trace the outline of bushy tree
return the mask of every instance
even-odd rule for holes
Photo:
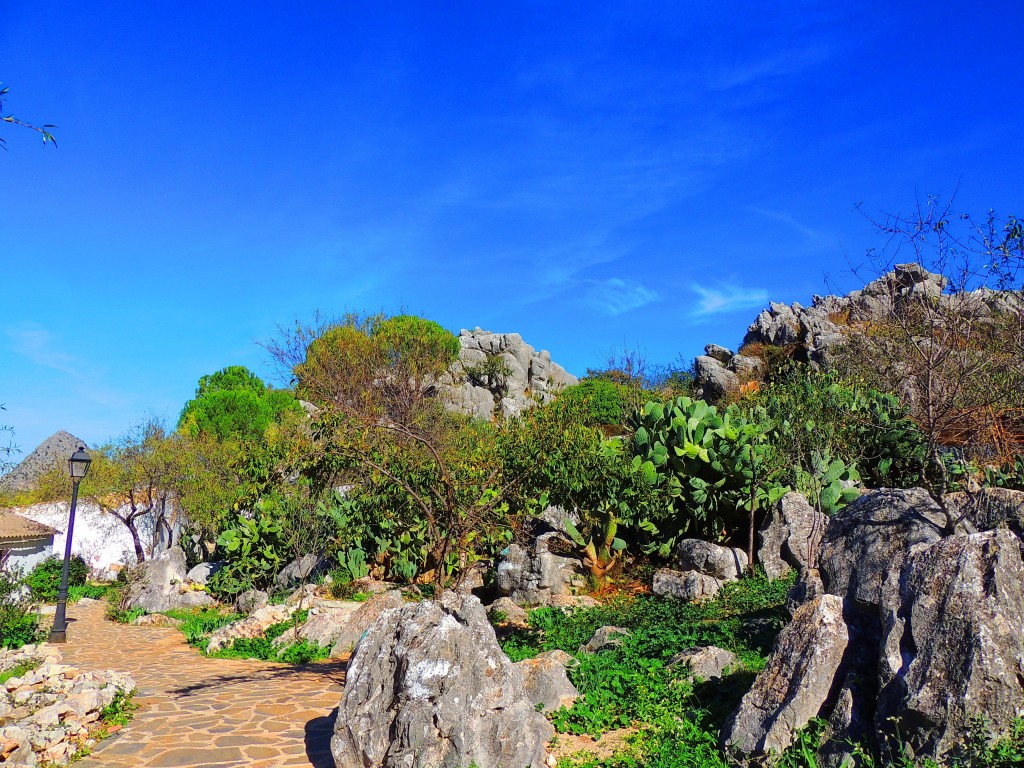
[[[269,389],[261,379],[243,366],[230,366],[213,374],[201,377],[194,398],[186,403],[179,418],[177,430],[192,437],[209,436],[221,441],[232,439],[252,441],[261,439],[266,429],[286,412],[300,412],[301,408],[291,392]]]

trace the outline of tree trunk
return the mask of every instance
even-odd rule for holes
[[[129,519],[124,521],[130,532],[132,537],[138,563],[142,563],[146,560],[145,553],[140,537],[138,529],[133,519]]]

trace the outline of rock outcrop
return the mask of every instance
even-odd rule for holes
[[[405,768],[418,765],[457,768],[473,763],[480,768],[543,768],[547,756],[545,746],[555,732],[527,694],[522,672],[501,650],[478,598],[446,591],[438,600],[413,603],[385,612],[368,630],[350,661],[331,746],[337,768]]]
[[[757,554],[757,559],[770,579],[779,579],[791,569],[800,572],[811,566],[812,554],[818,553],[829,518],[812,507],[802,495],[796,492],[789,492],[779,500],[766,517],[758,533],[760,545]]]
[[[682,571],[695,571],[715,578],[721,581],[737,580],[747,568],[748,560],[746,553],[741,549],[721,546],[699,539],[683,539],[678,544],[675,553],[675,568]]]
[[[781,753],[791,742],[795,731],[803,727],[813,718],[820,716],[832,692],[834,682],[843,667],[843,662],[850,640],[850,632],[844,617],[843,599],[831,595],[823,595],[801,607],[780,634],[765,667],[722,728],[722,740],[727,752],[742,760],[755,756]]]
[[[652,585],[653,594],[672,598],[687,602],[709,599],[715,596],[720,589],[724,582],[714,577],[695,571],[678,571],[670,569],[658,569],[654,575]]]
[[[61,430],[47,438],[12,469],[0,477],[0,491],[21,491],[31,489],[38,479],[56,466],[62,466],[67,471],[67,463],[73,453],[81,446],[85,446],[86,442],[65,431]]]
[[[573,588],[584,584],[579,559],[550,552],[550,545],[562,538],[558,532],[550,531],[520,543],[513,543],[505,550],[496,570],[496,587],[502,595],[510,597],[517,603],[528,605],[548,605],[554,597],[571,595]]]
[[[668,666],[681,665],[688,667],[693,678],[706,681],[721,678],[727,671],[735,669],[738,664],[738,658],[733,652],[714,646],[705,646],[684,649],[672,657]]]
[[[173,546],[139,566],[135,579],[128,587],[126,608],[140,608],[150,613],[178,609],[207,606],[214,604],[213,598],[203,591],[192,590],[187,583],[187,571],[184,551],[179,547]]]
[[[263,637],[269,627],[287,620],[296,610],[294,606],[280,605],[266,605],[254,611],[245,618],[215,630],[210,636],[206,650],[211,653],[218,651],[231,645],[235,639],[247,639]]]
[[[526,698],[542,711],[546,712],[555,711],[563,707],[569,708],[580,695],[567,676],[566,669],[576,661],[564,651],[554,650],[539,654],[535,657],[521,661],[514,665],[522,672]]]
[[[1024,494],[1015,492],[983,493],[945,500],[953,518],[963,515],[963,525],[953,526],[938,504],[924,490],[888,490],[869,491],[830,520],[822,539],[819,569],[802,569],[804,594],[793,602],[793,620],[779,636],[766,666],[722,731],[722,742],[740,762],[759,761],[789,745],[797,729],[816,716],[829,721],[817,762],[825,768],[838,768],[851,754],[851,742],[888,751],[900,745],[916,757],[948,762],[972,739],[973,717],[983,714],[994,735],[1006,732],[1014,718],[1024,716],[1024,568],[1021,537],[1014,532]]]
[[[538,352],[515,333],[495,333],[478,329],[462,330],[459,337],[460,347],[459,358],[447,376],[438,383],[438,389],[450,408],[476,417],[490,419],[496,415],[508,418],[517,415],[537,402],[546,403],[562,388],[578,383],[577,379],[551,360],[550,353],[545,350]]]

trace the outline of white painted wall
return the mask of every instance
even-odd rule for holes
[[[129,530],[119,519],[90,503],[79,503],[77,507],[72,552],[83,557],[96,578],[112,578],[117,572],[110,567],[135,564],[136,559],[133,541]],[[66,539],[65,534],[68,524],[70,503],[65,502],[32,505],[11,510],[23,516],[57,529],[53,543],[53,551],[63,556]],[[152,555],[154,548],[159,552],[169,544],[155,535],[153,521],[147,515],[136,520],[147,559]]]
[[[52,538],[48,536],[40,539],[14,544],[7,544],[2,547],[9,553],[5,563],[6,568],[20,569],[21,573],[27,575],[35,565],[44,560],[53,553]]]

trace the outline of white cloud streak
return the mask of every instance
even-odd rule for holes
[[[642,307],[660,300],[659,293],[634,281],[615,278],[596,281],[589,281],[585,301],[597,310],[609,315],[616,316]]]
[[[748,288],[735,285],[721,285],[714,287],[708,287],[692,282],[691,289],[696,295],[698,299],[690,314],[693,318],[700,318],[763,307],[768,301],[768,291],[764,289]]]

